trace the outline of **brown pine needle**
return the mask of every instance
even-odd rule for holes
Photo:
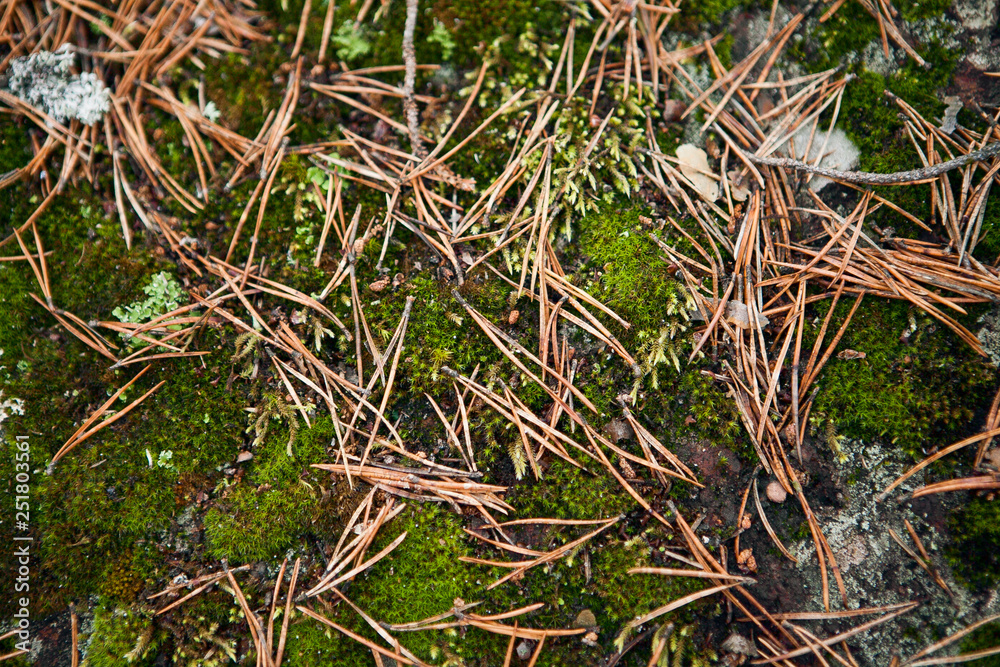
[[[793,556],[781,542],[770,525],[767,519],[760,501],[756,477],[753,482],[753,489],[755,502],[761,522],[772,541],[782,554],[794,563],[798,563],[797,559]]]

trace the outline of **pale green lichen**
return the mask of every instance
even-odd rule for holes
[[[128,306],[115,308],[112,314],[122,322],[138,324],[144,323],[180,307],[187,299],[187,295],[180,283],[172,276],[163,270],[153,276],[151,282],[143,288],[143,292],[149,297],[142,301],[137,301]],[[129,334],[122,334],[123,339],[130,340]],[[134,344],[141,342],[136,340]]]

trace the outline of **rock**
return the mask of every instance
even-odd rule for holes
[[[518,644],[516,648],[516,654],[520,660],[527,660],[531,657],[534,647],[534,642],[530,640],[524,640]]]
[[[983,461],[985,465],[991,467],[995,470],[1000,471],[1000,448],[995,447],[985,453]]]
[[[787,497],[787,493],[785,490],[777,480],[773,480],[767,485],[765,493],[768,499],[775,503],[783,503]]]
[[[239,453],[237,459],[237,463],[242,463],[250,460],[254,457],[253,453],[247,451],[243,451]]]
[[[1000,366],[1000,308],[994,307],[993,309],[982,316],[978,321],[983,326],[977,333],[977,337],[994,366]]]
[[[590,609],[583,609],[577,616],[574,622],[574,627],[592,628],[597,627],[597,622],[596,617]]]
[[[721,650],[730,653],[734,653],[751,657],[757,657],[758,652],[752,641],[733,631],[729,636],[720,646]]]
[[[998,5],[994,0],[959,0],[953,4],[953,9],[963,27],[967,30],[973,31],[988,30],[996,26]]]

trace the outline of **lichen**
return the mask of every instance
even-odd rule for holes
[[[99,123],[110,107],[111,93],[94,73],[84,72],[78,75],[72,74],[71,69],[75,61],[75,54],[69,50],[68,43],[55,52],[37,51],[26,56],[13,59],[10,64],[8,87],[13,94],[51,116],[56,122],[63,123],[70,119],[80,120],[85,126]]]

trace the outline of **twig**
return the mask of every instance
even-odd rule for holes
[[[741,149],[742,155],[752,162],[771,167],[793,169],[819,175],[835,180],[853,183],[873,185],[890,185],[909,184],[931,180],[943,174],[973,162],[981,161],[1000,155],[1000,142],[994,142],[979,150],[971,152],[948,161],[935,164],[920,169],[883,174],[852,171],[842,171],[820,167],[789,158],[775,158],[759,157]]]

